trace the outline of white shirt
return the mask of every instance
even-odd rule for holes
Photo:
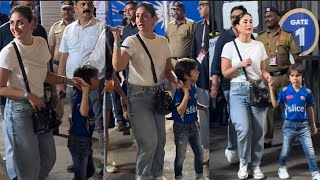
[[[250,80],[258,80],[262,78],[261,70],[260,67],[261,61],[263,61],[268,58],[267,57],[266,51],[264,46],[263,43],[259,42],[260,41],[253,40],[249,43],[244,43],[240,42],[237,37],[235,41],[239,49],[239,51],[243,60],[250,58],[252,62],[251,66],[245,68],[248,76]],[[233,41],[232,41],[225,44],[222,51],[221,57],[223,57],[231,61],[232,67],[236,67],[239,63],[240,59]],[[230,82],[245,82],[247,81],[245,76],[242,72],[242,68],[240,68],[239,71],[238,76],[234,77]]]
[[[88,64],[98,69],[99,73],[98,77],[101,79],[105,76],[106,54],[106,30],[104,29],[100,35],[97,44],[96,42],[96,47],[95,47],[93,52],[90,57]]]
[[[14,39],[21,55],[25,70],[26,74],[29,84],[31,93],[43,98],[44,89],[43,85],[47,75],[47,64],[51,57],[46,40],[41,37],[35,36],[37,37],[33,37],[34,40],[32,45],[27,46],[22,44],[16,39]],[[7,86],[10,87],[26,91],[24,80],[22,75],[21,70],[14,46],[10,43],[1,50],[0,55],[0,67],[11,71],[11,75],[9,76]]]
[[[75,69],[88,63],[90,56],[93,51],[99,37],[99,36],[105,27],[105,23],[93,17],[85,27],[81,27],[78,20],[77,20],[66,27],[62,37],[59,52],[64,53],[69,53],[68,58],[66,64],[66,77],[72,77]]]
[[[157,35],[154,39],[148,39],[144,37],[140,34],[140,36],[145,43],[151,55],[154,64],[158,82],[157,84],[154,82],[151,67],[150,59],[145,50],[138,39],[135,35],[127,37],[122,44],[122,45],[130,47],[128,48],[122,48],[132,57],[129,60],[129,69],[128,82],[135,85],[148,86],[152,86],[159,85],[164,77],[164,72],[166,64],[166,60],[172,56],[172,55],[168,41],[165,37]]]

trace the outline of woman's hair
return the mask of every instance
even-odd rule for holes
[[[82,78],[85,82],[90,84],[90,79],[98,76],[98,69],[90,65],[83,65],[85,66],[78,67],[74,72],[73,77],[78,77]]]
[[[153,5],[148,3],[140,3],[137,8],[137,9],[141,7],[144,7],[151,15],[151,17],[155,17],[156,15],[156,11]]]
[[[16,6],[12,9],[10,13],[10,17],[11,17],[13,13],[18,13],[22,15],[23,17],[27,19],[29,23],[33,21],[34,20],[34,16],[32,11],[29,7],[25,6],[21,6],[19,5],[17,6]]]
[[[240,15],[236,16],[234,21],[232,23],[233,26],[238,25],[239,25],[241,19],[246,15],[248,15],[252,17],[252,15],[250,13],[246,12],[242,12]]]
[[[302,76],[304,76],[305,71],[303,65],[298,63],[294,63],[296,64],[293,64],[289,67],[287,75],[289,76],[292,72],[293,71],[297,71],[299,75],[300,74]]]
[[[197,69],[198,64],[195,60],[187,58],[182,58],[184,59],[180,59],[180,61],[175,65],[175,69],[174,71],[178,79],[184,82],[187,80],[183,77],[186,75],[191,76],[191,71],[195,69]]]

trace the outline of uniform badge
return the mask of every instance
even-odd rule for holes
[[[287,98],[285,99],[293,99],[293,95],[289,95],[285,97]]]
[[[301,101],[305,101],[305,97],[303,96],[300,97]]]

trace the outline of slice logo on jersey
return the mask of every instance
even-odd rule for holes
[[[292,106],[288,106],[286,107],[288,112],[304,112],[305,110],[304,106],[290,105]]]
[[[293,99],[293,95],[289,95],[285,97],[287,98],[285,99]]]
[[[187,108],[186,109],[185,113],[188,114],[196,113],[197,111],[197,107],[195,106],[191,106]]]

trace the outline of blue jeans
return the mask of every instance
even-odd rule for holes
[[[91,138],[80,137],[76,136],[70,135],[68,139],[68,147],[72,157],[74,169],[74,180],[86,180],[93,176],[93,175],[95,171],[94,164],[92,156],[92,147],[91,149],[92,143]]]
[[[314,150],[310,132],[310,128],[308,124],[308,120],[302,123],[298,123],[292,122],[285,120],[283,124],[283,129],[282,127],[283,135],[283,143],[282,148],[279,159],[279,164],[281,167],[286,165],[286,161],[289,154],[290,150],[292,147],[292,142],[296,139],[294,138],[298,138],[302,146],[307,162],[308,163],[310,172],[313,172],[318,171],[317,163]]]
[[[176,156],[174,164],[174,167],[175,177],[182,176],[182,171],[183,163],[185,159],[186,155],[186,151],[188,143],[188,141],[194,153],[194,166],[196,174],[200,175],[203,174],[203,152],[200,137],[199,130],[196,123],[195,122],[191,124],[187,124],[179,122],[174,122],[173,127],[175,146],[176,144]]]
[[[16,175],[19,180],[35,180],[39,179],[42,180],[47,178],[51,170],[55,163],[56,157],[56,152],[55,145],[52,132],[41,134],[35,134],[33,128],[32,114],[33,112],[32,108],[30,104],[23,101],[12,100],[8,100],[5,107],[5,114],[4,118],[5,122],[5,132],[8,139],[8,142],[12,148],[13,156],[14,167],[6,167],[9,172],[10,168],[14,168]],[[6,142],[6,144],[6,150],[8,147]]]
[[[230,106],[229,95],[230,91],[228,90],[224,90],[226,91],[223,91],[225,99],[226,99],[227,105],[227,110],[229,115],[228,132],[228,142],[227,149],[232,150],[237,150],[237,133],[231,119],[230,114]]]
[[[233,124],[237,133],[238,148],[240,163],[245,164],[251,163],[252,166],[259,166],[261,162],[262,157],[264,148],[263,146],[264,140],[264,127],[266,119],[267,113],[267,108],[262,108],[250,106],[250,90],[249,83],[231,83],[230,94],[230,113]]]
[[[156,90],[160,86],[143,86],[133,85],[128,83],[128,110],[129,120],[131,124],[133,134],[136,140],[138,148],[136,164],[136,175],[141,177],[141,179],[150,179],[150,177],[159,177],[163,175],[164,159],[165,154],[164,147],[166,143],[165,116],[158,113],[154,108],[154,98]]]
[[[209,149],[209,126],[210,128],[209,121],[209,112],[203,111],[204,110],[199,110],[200,127],[200,131],[201,141],[204,149]],[[197,99],[198,103],[202,105],[209,106],[209,101],[210,99],[208,90],[197,87]]]

